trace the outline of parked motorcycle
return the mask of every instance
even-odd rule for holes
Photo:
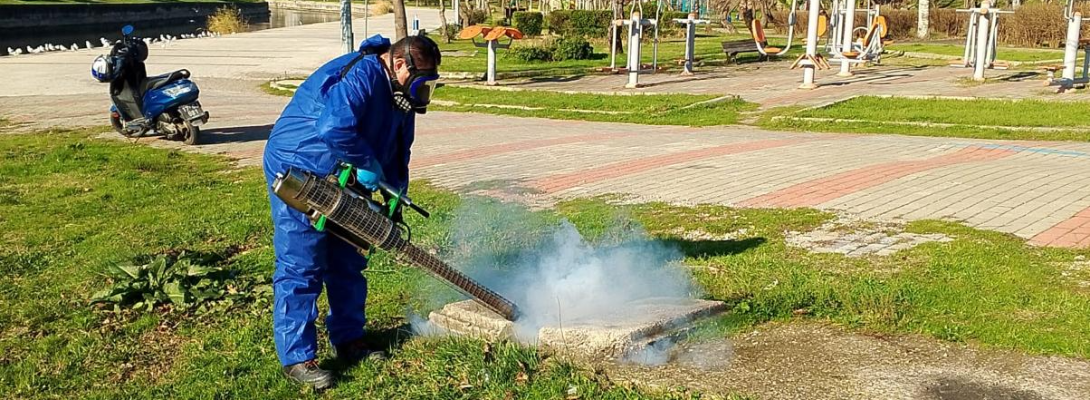
[[[188,79],[190,75],[189,71],[184,69],[148,78],[144,62],[148,56],[148,47],[146,42],[132,35],[134,28],[129,24],[122,28],[123,38],[115,43],[108,56],[100,55],[92,62],[91,75],[100,82],[109,83],[112,102],[110,113],[111,124],[116,131],[127,137],[138,137],[162,135],[171,140],[180,140],[191,145],[199,143],[201,125],[207,122],[210,114],[203,110],[198,100],[200,90],[195,83]]]

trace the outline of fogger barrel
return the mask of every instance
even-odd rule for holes
[[[314,174],[290,167],[287,173],[279,174],[273,185],[273,192],[289,206],[308,215],[315,213],[327,216],[327,231],[360,248],[369,244],[394,253],[397,259],[428,271],[513,322],[518,316],[518,309],[514,304],[497,293],[479,284],[432,255],[413,245],[401,236],[401,232],[390,219],[371,208],[371,202],[349,189],[342,189],[334,182],[319,178]]]

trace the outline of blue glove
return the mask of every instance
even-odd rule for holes
[[[358,166],[356,172],[356,178],[358,183],[365,188],[373,192],[377,191],[379,182],[383,181],[384,178],[381,166],[373,160],[365,166]]]

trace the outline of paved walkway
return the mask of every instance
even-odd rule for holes
[[[620,193],[631,201],[663,201],[687,204],[708,203],[756,207],[812,207],[842,211],[878,219],[953,219],[978,227],[1011,233],[1042,245],[1090,247],[1090,167],[1090,143],[1014,142],[939,138],[773,132],[745,127],[688,128],[550,120],[433,112],[421,118],[412,164],[414,177],[428,179],[443,187],[542,204],[565,198]],[[271,77],[303,75],[337,53],[337,24],[317,24],[202,40],[182,41],[167,49],[153,47],[148,69],[154,72],[183,67],[191,69],[202,87],[202,101],[213,117],[206,131],[212,143],[186,149],[235,156],[244,164],[258,163],[268,130],[288,99],[259,93],[257,86]],[[1039,81],[960,87],[955,82],[966,70],[895,68],[863,71],[856,77],[841,81],[824,71],[819,78],[827,86],[814,92],[793,90],[799,72],[767,67],[750,69],[684,80],[662,74],[648,77],[649,91],[701,88],[708,93],[737,93],[766,105],[816,103],[854,94],[894,91],[899,94],[1046,96]],[[92,81],[86,71],[94,52],[80,52],[0,59],[0,115],[31,127],[103,125],[108,99],[105,86]],[[623,83],[623,76],[595,76],[580,81],[580,90],[610,90]],[[523,84],[527,87],[572,88],[548,82]],[[372,19],[372,30],[382,31],[388,17]],[[144,139],[157,145],[178,147],[178,143]]]

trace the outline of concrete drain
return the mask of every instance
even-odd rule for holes
[[[819,253],[837,253],[852,257],[860,257],[872,255],[881,256],[888,256],[899,251],[909,249],[930,242],[948,242],[954,239],[942,234],[920,234],[904,232],[904,225],[896,222],[874,222],[841,218],[825,224],[810,232],[788,232],[785,237],[788,244]]]
[[[443,308],[430,314],[429,321],[435,330],[493,340],[508,339],[534,343],[542,347],[565,355],[608,360],[625,359],[647,364],[654,364],[662,361],[676,340],[684,335],[695,320],[719,314],[726,308],[724,303],[704,300],[672,298],[649,298],[630,303],[627,307],[605,315],[562,320],[544,327],[524,326],[504,319],[491,311],[470,300],[449,304]]]

